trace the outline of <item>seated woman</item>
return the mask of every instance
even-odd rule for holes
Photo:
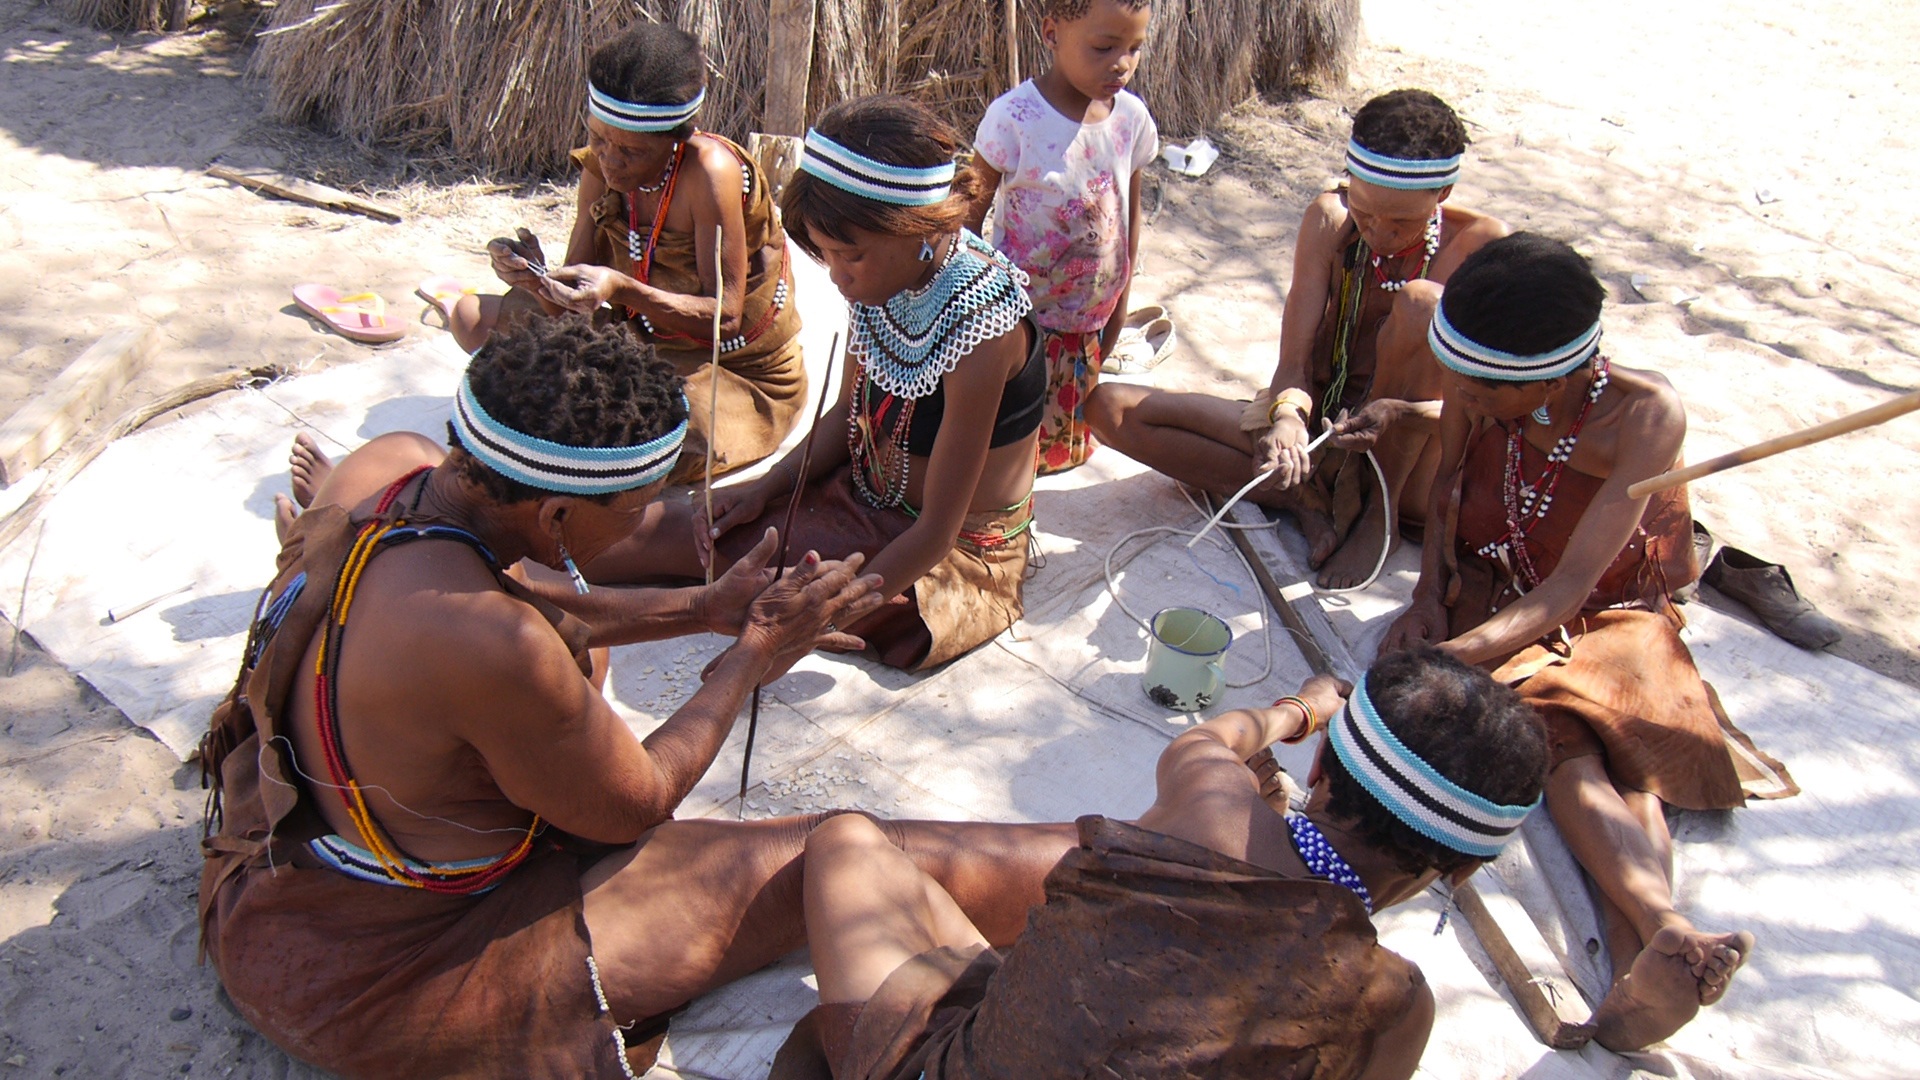
[[[832,558],[861,551],[895,603],[851,627],[887,664],[911,671],[940,664],[990,639],[1020,617],[1034,474],[1034,449],[1047,375],[1021,271],[961,225],[970,208],[973,175],[955,170],[956,132],[924,107],[899,97],[873,97],[837,105],[809,133],[800,167],[783,196],[782,211],[796,242],[824,261],[851,306],[848,350],[838,401],[811,433],[810,475],[798,477],[804,448],[797,448],[759,480],[713,491],[713,519],[677,503],[652,510],[632,539],[594,564],[597,578],[627,582],[661,574],[699,575],[710,559],[718,570],[744,554],[767,526],[779,524],[798,480],[805,481],[790,543]]]
[[[1433,319],[1428,341],[1448,371],[1441,422],[1441,467],[1430,506],[1421,573],[1409,608],[1388,631],[1383,651],[1431,643],[1515,686],[1547,722],[1553,758],[1546,803],[1566,842],[1598,886],[1617,980],[1595,1016],[1599,1041],[1613,1049],[1635,1049],[1672,1034],[1703,1006],[1719,1001],[1753,941],[1751,934],[1701,932],[1674,908],[1666,805],[1701,810],[1738,808],[1746,797],[1781,798],[1797,791],[1786,771],[1734,729],[1681,641],[1671,592],[1698,577],[1685,488],[1632,499],[1628,486],[1674,467],[1687,429],[1684,408],[1669,383],[1657,373],[1612,365],[1599,350],[1603,289],[1584,259],[1564,243],[1520,232],[1484,246],[1455,271]]]
[[[630,334],[571,316],[508,327],[479,350],[457,394],[450,450],[412,434],[383,435],[345,458],[321,480],[312,509],[290,522],[277,573],[250,634],[236,688],[214,714],[200,756],[213,787],[200,892],[202,944],[240,1014],[291,1054],[343,1076],[632,1077],[669,1013],[699,994],[775,960],[803,943],[799,855],[816,817],[744,822],[671,818],[718,754],[751,690],[819,643],[858,646],[829,622],[853,624],[879,604],[878,579],[808,553],[775,582],[771,534],[709,587],[667,590],[588,587],[576,565],[623,537],[662,487],[688,428],[678,377]],[[1046,870],[1072,842],[1062,827],[890,822],[886,826],[999,942],[1017,934]],[[588,648],[704,632],[733,635],[686,704],[640,739],[589,680]]]
[[[504,296],[463,296],[446,311],[450,330],[469,352],[481,345],[505,317],[595,311],[611,304],[611,316],[643,335],[684,379],[691,413],[687,446],[669,483],[698,481],[711,437],[716,476],[743,467],[772,453],[791,430],[805,398],[806,383],[787,244],[768,185],[757,163],[738,145],[693,125],[705,95],[706,63],[696,38],[672,26],[641,21],[594,52],[589,63],[587,146],[572,154],[582,169],[575,222],[562,265],[548,271],[539,241],[523,228],[518,240],[496,239],[488,244],[495,272],[512,289]],[[716,275],[724,269],[719,372],[710,364]],[[715,230],[722,236],[721,267],[714,266]]]
[[[1379,945],[1369,916],[1419,896],[1441,876],[1458,884],[1496,854],[1539,799],[1547,760],[1545,739],[1529,708],[1483,673],[1430,649],[1382,658],[1354,688],[1320,675],[1271,708],[1227,712],[1176,738],[1158,759],[1155,802],[1134,826],[1082,817],[1080,840],[1046,878],[1046,900],[1011,951],[998,953],[950,895],[866,818],[835,818],[810,833],[805,855],[805,915],[821,1005],[799,1025],[775,1062],[773,1080],[899,1080],[989,1077],[1261,1078],[1401,1080],[1415,1072],[1434,1020],[1434,999],[1417,966]],[[1302,811],[1268,802],[1249,759],[1277,740],[1296,744],[1324,725],[1328,727]]]
[[[1376,96],[1355,113],[1346,160],[1347,181],[1309,204],[1299,228],[1273,379],[1251,404],[1227,398],[1123,384],[1104,385],[1089,398],[1086,414],[1100,441],[1184,483],[1227,495],[1261,472],[1276,470],[1250,497],[1260,504],[1292,511],[1299,519],[1321,587],[1346,589],[1362,582],[1378,559],[1386,526],[1420,524],[1437,452],[1432,439],[1442,376],[1425,344],[1426,327],[1447,279],[1470,253],[1507,230],[1500,220],[1449,200],[1468,144],[1465,126],[1446,103],[1428,91],[1407,89]],[[1331,448],[1310,461],[1305,449],[1323,422],[1339,421]],[[1390,500],[1382,502],[1374,474],[1359,452],[1374,448],[1387,480]]]

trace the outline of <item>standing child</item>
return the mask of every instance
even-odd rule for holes
[[[975,166],[980,182],[972,225],[978,231],[991,204],[997,209],[991,241],[1030,276],[1035,319],[1044,335],[1049,386],[1037,455],[1037,469],[1042,474],[1073,468],[1088,460],[1094,445],[1084,418],[1084,402],[1097,383],[1102,357],[1110,351],[1123,325],[1138,248],[1140,171],[1157,153],[1157,129],[1143,101],[1124,89],[1135,72],[1151,19],[1150,0],[1045,0],[1040,31],[1053,60],[1049,69],[993,101],[977,130]]]

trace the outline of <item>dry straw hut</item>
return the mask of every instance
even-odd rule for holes
[[[142,31],[180,30],[186,28],[190,12],[189,0],[52,0],[53,7],[68,18],[104,29]]]
[[[282,119],[312,123],[347,136],[451,156],[501,175],[552,174],[564,169],[566,150],[584,141],[583,94],[585,59],[593,47],[636,19],[671,21],[695,33],[706,46],[712,75],[702,125],[743,141],[763,116],[770,0],[282,0],[263,35],[254,66],[270,80],[272,108]],[[1358,31],[1358,0],[1159,0],[1143,67],[1134,83],[1168,136],[1196,135],[1256,89],[1277,90],[1316,80],[1341,80]],[[1008,87],[1007,40],[1002,4],[988,0],[817,0],[807,115],[851,96],[892,91],[921,98],[969,133],[989,101]],[[1042,63],[1038,0],[1018,0],[1021,72],[1032,73]]]

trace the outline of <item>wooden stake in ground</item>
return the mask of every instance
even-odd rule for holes
[[[780,135],[797,136],[804,134],[806,127],[806,111],[815,28],[816,0],[770,0],[768,54],[761,127],[767,132]]]
[[[778,548],[774,564],[777,577],[785,573],[791,533],[798,505],[810,472],[814,437],[820,424],[833,383],[833,377],[838,364],[840,335],[836,331],[830,344],[829,357],[814,417],[802,445],[800,465],[780,530]],[[751,760],[757,729],[757,721],[762,689],[756,684],[752,693],[748,729],[744,750],[737,813],[738,817],[744,817],[745,797],[749,784]]]
[[[1749,446],[1698,464],[1674,470],[1635,483],[1628,488],[1628,497],[1637,499],[1709,475],[1728,470],[1784,452],[1814,444],[1837,436],[1877,425],[1895,417],[1920,410],[1920,391],[1914,391],[1873,407],[1802,430]]]
[[[1004,24],[1007,49],[1007,89],[1011,90],[1020,84],[1020,74],[1018,28],[1018,0],[1004,0]]]
[[[716,304],[711,324],[712,340],[710,383],[710,405],[705,445],[704,495],[707,522],[710,528],[713,520],[712,492],[716,442],[718,430],[717,402],[720,379],[720,334],[724,296],[724,230],[716,226],[714,250],[715,296]],[[713,580],[712,558],[709,558],[706,570],[706,584],[711,585]]]

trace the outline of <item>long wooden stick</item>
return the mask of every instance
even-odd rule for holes
[[[1008,82],[1007,86],[1009,91],[1020,84],[1019,44],[1018,35],[1018,0],[1004,0],[1003,17],[1008,54],[1007,62]]]
[[[802,446],[800,464],[779,535],[779,544],[775,562],[776,576],[784,574],[795,515],[810,471],[814,438],[824,413],[838,361],[840,335],[836,331],[830,344],[829,357],[814,418]],[[736,816],[744,817],[745,795],[749,785],[751,759],[755,740],[761,695],[761,688],[757,683],[752,692],[748,729],[744,751]]]
[[[1694,465],[1674,470],[1638,482],[1628,487],[1627,496],[1635,499],[1703,477],[1879,424],[1898,416],[1920,410],[1920,391],[1913,391],[1873,407],[1808,428],[1743,448]]]
[[[720,379],[720,332],[724,302],[724,230],[716,226],[714,271],[716,280],[715,289],[716,304],[712,320],[712,342],[710,384],[710,406],[705,444],[704,495],[707,522],[710,528],[712,520],[712,494],[716,436],[718,429],[717,402]],[[713,581],[713,560],[709,557],[706,568],[706,584],[710,586]]]

